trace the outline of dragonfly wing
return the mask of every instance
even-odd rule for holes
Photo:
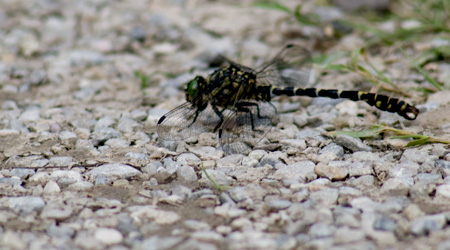
[[[287,45],[284,49],[277,54],[272,60],[255,69],[257,73],[257,77],[259,84],[266,85],[291,86],[297,86],[306,87],[313,83],[313,73],[311,63],[311,57],[309,51],[299,46],[293,45]]]
[[[275,107],[269,102],[258,102],[250,100],[244,100],[238,102],[236,105],[236,110],[230,111],[229,109],[225,115],[225,120],[219,131],[219,138],[222,148],[226,154],[232,154],[239,153],[244,154],[248,152],[261,141],[273,126],[277,117],[277,112]]]
[[[176,141],[185,139],[199,135],[200,133],[211,132],[215,126],[220,123],[220,118],[217,116],[209,105],[204,110],[200,110],[189,102],[186,102],[162,116],[158,122],[157,129],[158,136],[163,140],[170,141]]]

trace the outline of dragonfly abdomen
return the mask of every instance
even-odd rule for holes
[[[400,115],[409,120],[414,120],[417,116],[419,114],[419,110],[415,107],[409,104],[404,101],[384,95],[380,95],[376,93],[370,93],[359,91],[348,91],[333,89],[302,88],[286,87],[272,87],[272,94],[278,96],[282,95],[291,96],[325,97],[332,98],[332,99],[343,98],[348,99],[354,101],[364,101],[370,105],[374,106],[379,109],[385,111],[396,113]]]

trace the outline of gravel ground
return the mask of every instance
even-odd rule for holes
[[[447,144],[434,144],[405,148],[407,140],[391,139],[387,136],[363,141],[345,136],[327,137],[323,133],[334,130],[361,130],[380,123],[418,133],[450,139],[450,92],[442,91],[425,98],[411,90],[409,100],[422,110],[417,121],[408,121],[394,114],[380,112],[364,103],[320,98],[278,98],[274,102],[280,113],[280,122],[267,136],[268,147],[254,150],[247,155],[223,155],[213,134],[203,134],[196,140],[181,142],[172,150],[159,146],[155,126],[160,116],[184,102],[182,85],[196,74],[206,75],[211,72],[210,63],[221,53],[243,64],[253,66],[270,57],[287,43],[295,43],[316,52],[336,52],[360,47],[366,39],[356,32],[345,34],[339,39],[329,37],[322,27],[303,26],[288,19],[284,13],[250,6],[250,1],[153,1],[109,1],[95,0],[73,1],[15,1],[1,0],[0,5],[0,144],[0,245],[2,249],[289,249],[301,248],[322,249],[450,249],[450,150]],[[377,68],[396,81],[397,86],[406,89],[430,86],[422,75],[407,67],[408,61],[394,44],[370,55]],[[356,73],[329,72],[320,76],[317,87],[371,90],[366,80]],[[345,17],[346,13],[336,7],[319,7],[308,1],[304,7],[305,11],[313,11],[329,22]],[[415,42],[402,53],[415,54],[433,46],[448,46],[448,40],[429,37]],[[448,79],[450,63],[442,61],[432,63],[429,68],[437,79]],[[382,27],[386,29],[395,28],[394,24],[387,22]],[[412,20],[403,25],[415,25]],[[293,2],[285,1],[293,9]]]

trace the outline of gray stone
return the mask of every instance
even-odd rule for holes
[[[59,186],[55,181],[51,180],[49,181],[48,181],[44,188],[43,193],[49,195],[47,194],[52,194],[61,192],[61,190]]]
[[[181,165],[197,166],[201,163],[201,159],[194,154],[192,153],[182,153],[184,154],[180,154],[177,158],[177,160],[176,162]]]
[[[142,169],[143,172],[148,174],[153,175],[157,173],[159,168],[164,168],[162,163],[159,161],[154,161],[148,164],[143,168]]]
[[[132,119],[127,117],[121,117],[117,126],[117,128],[120,132],[127,133],[132,133],[134,132],[138,129],[142,127],[143,126]]]
[[[181,163],[180,165],[179,163],[174,161],[170,158],[166,158],[163,160],[163,164],[166,171],[171,175],[177,172],[178,168],[181,167]]]
[[[48,236],[56,238],[72,238],[75,234],[75,230],[72,228],[64,226],[56,226],[55,224],[51,224],[47,229],[46,231]]]
[[[410,223],[410,230],[413,234],[418,235],[426,235],[432,232],[440,230],[445,226],[447,222],[445,214],[441,213],[442,214],[429,215],[418,218],[414,220]]]
[[[322,222],[320,222],[313,224],[309,229],[308,234],[312,236],[314,238],[321,238],[328,237],[332,236],[334,230],[331,229],[330,225],[327,224]]]
[[[125,157],[128,158],[140,161],[144,161],[148,160],[148,155],[144,153],[130,152],[129,152],[125,154]]]
[[[106,141],[113,138],[117,138],[122,136],[122,134],[116,130],[112,128],[108,127],[104,127],[106,128],[101,127],[101,128],[95,130],[92,136],[97,142],[97,143],[100,141]]]
[[[365,233],[361,230],[355,229],[351,229],[347,227],[343,227],[339,228],[335,231],[334,235],[334,239],[336,243],[344,244],[347,243],[357,242],[363,240],[365,237]]]
[[[123,237],[121,233],[117,230],[112,228],[97,228],[94,234],[94,238],[104,244],[108,245],[112,245],[117,244],[123,241]]]
[[[287,200],[283,200],[278,199],[270,201],[267,205],[270,210],[278,211],[279,210],[287,209],[292,203],[289,201]]]
[[[19,178],[15,177],[17,178],[12,178],[2,177],[4,178],[0,178],[0,183],[8,184],[14,186],[19,186],[23,183],[22,182]]]
[[[130,115],[131,115],[131,118],[137,121],[143,121],[147,116],[147,115],[146,111],[138,109],[136,109],[132,111]]]
[[[321,149],[319,153],[321,161],[329,161],[334,160],[343,156],[344,155],[344,151],[343,147],[338,145],[334,143],[332,143],[328,145]]]
[[[81,174],[75,171],[71,170],[56,170],[51,173],[50,178],[51,179],[55,181],[60,185],[63,186],[67,186],[74,183],[82,181],[83,178],[82,178]]]
[[[383,185],[380,190],[384,193],[388,195],[397,196],[405,196],[408,194],[409,190],[414,183],[412,177],[406,177],[404,178],[391,178],[385,181]]]
[[[138,250],[155,249],[172,249],[176,248],[179,244],[185,241],[184,237],[172,236],[162,237],[164,236],[152,236],[148,238],[147,238],[141,242],[138,242],[134,248],[134,249]]]
[[[417,163],[410,161],[406,161],[406,160],[394,166],[394,167],[389,169],[389,176],[395,178],[403,178],[412,177],[416,175],[418,173],[419,169],[419,165]]]
[[[42,211],[40,215],[41,218],[46,219],[55,219],[60,221],[68,218],[72,215],[73,211],[70,207],[64,208],[65,209],[59,208],[57,208],[45,207]]]
[[[39,118],[40,120],[40,108],[36,107],[30,107],[24,112],[20,115],[19,120],[25,123],[36,122]]]
[[[315,166],[315,164],[311,161],[302,161],[298,162],[292,163],[286,166],[287,165],[280,165],[276,171],[272,174],[273,178],[280,179],[278,180],[292,179],[296,180],[299,182],[301,182],[313,180],[317,178],[317,175],[314,170]]]
[[[24,168],[15,168],[11,170],[10,173],[12,176],[16,176],[20,178],[25,178],[29,176],[34,174],[35,172],[35,170],[34,169]]]
[[[97,176],[95,178],[95,185],[106,185],[107,183],[107,178],[104,174],[100,173],[101,174],[97,174]]]
[[[92,176],[94,179],[98,174],[102,174],[105,176],[109,179],[112,178],[121,178],[121,179],[133,177],[141,173],[140,171],[130,166],[124,164],[116,163],[111,163],[109,164],[105,164],[101,166],[95,168],[87,172],[86,174]]]
[[[450,184],[442,184],[444,185],[439,185],[436,189],[436,197],[441,199],[448,200],[446,201],[450,200]]]
[[[352,152],[363,151],[371,152],[372,150],[372,148],[366,145],[358,138],[354,138],[349,136],[343,135],[337,135],[336,138],[335,142],[340,145],[352,151]]]
[[[13,210],[17,213],[18,213],[26,215],[31,213],[34,211],[38,212],[42,210],[45,206],[45,202],[41,197],[29,196],[24,196],[22,197],[11,197],[8,199],[9,203],[9,208]]]
[[[372,162],[381,160],[380,159],[380,155],[379,157],[378,153],[368,152],[361,151],[359,152],[354,152],[353,154],[349,155],[345,155],[345,159],[351,161],[371,162]]]
[[[448,160],[437,160],[435,163],[435,168],[438,168],[443,175],[444,177],[449,176],[450,176],[450,161]]]
[[[427,149],[413,148],[409,148],[404,151],[400,160],[402,162],[406,161],[410,161],[420,163],[424,162],[425,159],[431,159],[436,160],[439,158],[436,156],[429,155],[428,151]]]
[[[315,166],[314,171],[317,175],[321,177],[325,177],[331,180],[340,180],[345,179],[348,175],[349,170],[348,169],[349,163],[345,161],[332,161],[328,163],[328,164],[320,162]]]
[[[242,159],[243,161],[244,156],[239,154],[235,154],[233,155],[229,155],[220,159],[216,161],[217,167],[218,168],[233,167],[241,165]]]
[[[50,159],[48,165],[53,166],[71,166],[72,163],[73,165],[73,158],[69,156],[56,156],[51,158]]]
[[[368,162],[361,162],[357,161],[351,163],[348,168],[349,176],[352,177],[357,177],[365,175],[368,175],[372,174],[373,168],[372,163]]]
[[[62,140],[75,140],[77,139],[77,135],[74,133],[70,131],[61,131],[59,135],[59,139]]]
[[[105,143],[105,145],[110,147],[114,149],[119,148],[125,148],[129,147],[129,142],[126,140],[119,138],[111,138],[113,139],[108,139]]]
[[[273,168],[282,164],[283,165],[284,165],[283,162],[287,157],[287,155],[283,153],[279,152],[271,152],[263,157],[260,161],[256,167],[263,167],[267,165],[271,166]]]
[[[397,221],[387,216],[383,215],[380,215],[375,221],[373,225],[373,228],[377,230],[394,232],[397,228]]]
[[[177,169],[177,176],[182,180],[188,182],[193,182],[198,180],[195,170],[191,167],[183,165]]]
[[[310,193],[310,198],[312,202],[318,206],[330,206],[334,204],[336,204],[338,197],[338,190],[337,190],[333,188],[327,188],[322,190]]]

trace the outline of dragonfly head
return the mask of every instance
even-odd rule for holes
[[[190,102],[196,97],[200,94],[200,92],[204,90],[206,86],[206,80],[201,76],[196,76],[196,77],[187,83],[185,88],[186,100],[186,101]]]

